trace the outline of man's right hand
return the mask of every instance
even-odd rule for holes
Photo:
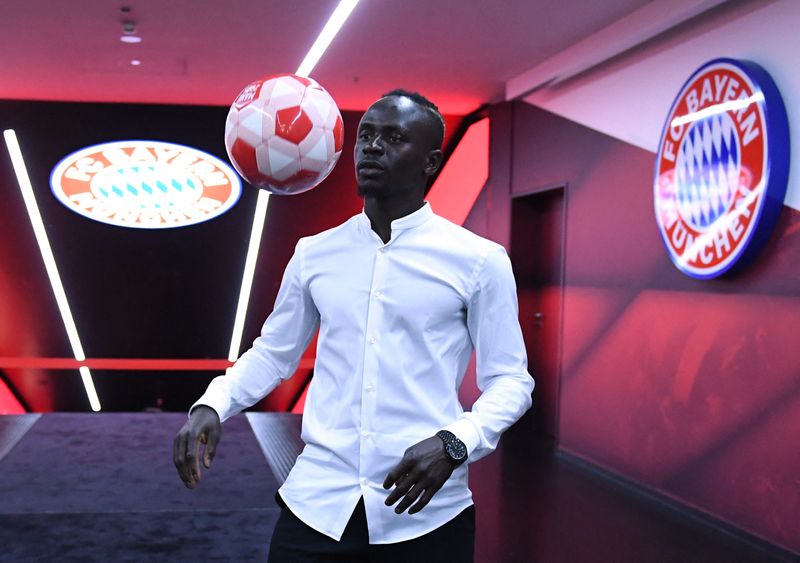
[[[202,455],[203,464],[208,470],[211,466],[221,434],[221,425],[219,417],[215,410],[207,406],[199,405],[191,413],[190,417],[176,436],[173,445],[173,460],[181,479],[188,489],[194,489],[201,476],[199,461],[201,443],[205,445]]]

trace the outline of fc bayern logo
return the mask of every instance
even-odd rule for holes
[[[699,68],[684,85],[671,107],[661,136],[655,170],[654,193],[656,219],[665,245],[675,266],[689,276],[701,279],[714,278],[752,259],[768,240],[782,207],[788,180],[789,150],[788,123],[785,108],[776,86],[766,71],[754,63],[729,59],[716,59]]]
[[[146,229],[171,228],[199,223],[221,215],[236,203],[241,193],[241,183],[235,171],[221,160],[200,150],[177,144],[153,141],[120,141],[91,146],[72,153],[60,161],[51,173],[50,181],[53,194],[68,208],[88,218],[113,225]]]

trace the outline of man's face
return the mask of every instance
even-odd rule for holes
[[[432,123],[432,117],[409,98],[393,96],[376,101],[362,117],[358,130],[354,154],[359,195],[380,198],[407,195],[415,195],[424,188],[428,177],[437,170],[442,154],[437,145],[437,132]]]

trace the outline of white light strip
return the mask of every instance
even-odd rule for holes
[[[15,132],[9,129],[4,131],[4,137],[35,235],[67,334],[76,361],[82,361],[86,359],[55,261],[24,161]],[[93,410],[100,410],[100,405],[87,367],[86,374],[80,372]]]
[[[269,197],[269,193],[260,189],[257,201],[243,276],[228,358],[232,363],[238,359],[245,319],[251,291]],[[313,45],[295,73],[296,75],[308,77],[357,4],[359,0],[341,0]]]
[[[672,127],[678,127],[681,125],[699,120],[709,116],[718,114],[729,111],[741,110],[751,104],[764,101],[763,93],[759,92],[747,98],[734,100],[713,105],[705,108],[699,111],[690,113],[686,115],[674,118],[669,125]]]
[[[91,407],[94,412],[98,412],[102,409],[92,379],[89,368],[86,366],[81,366],[79,370]]]
[[[357,4],[359,0],[341,0],[339,4],[331,16],[323,29],[299,67],[295,74],[299,76],[308,77],[353,10]]]
[[[263,230],[270,192],[259,190],[254,216],[242,282],[236,314],[231,344],[228,357],[229,361],[235,362],[238,358],[246,314],[254,276],[261,238]]]

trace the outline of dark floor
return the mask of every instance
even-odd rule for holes
[[[279,511],[273,497],[278,486],[244,415],[224,423],[222,443],[211,471],[205,473],[199,487],[192,492],[183,486],[172,463],[172,439],[186,419],[186,414],[43,414],[0,461],[0,562],[101,562],[265,561],[270,535]],[[0,444],[9,436],[18,436],[20,423],[34,414],[21,417],[0,417]]]
[[[490,563],[549,563],[652,562],[665,563],[714,562],[737,563],[783,561],[800,561],[735,531],[722,528],[715,523],[648,495],[571,456],[556,452],[551,442],[541,439],[532,439],[513,428],[504,438],[498,451],[470,467],[470,479],[478,512],[478,536],[476,540],[476,561]]]
[[[196,491],[188,491],[181,484],[172,465],[171,441],[185,419],[183,414],[52,414],[0,417],[0,562],[54,561],[264,561],[278,510],[272,498],[280,480],[273,472],[288,452],[269,460],[271,447],[265,437],[298,431],[298,424],[282,415],[237,416],[224,424],[222,441],[213,470],[207,473]],[[479,563],[545,562],[744,562],[789,560],[736,536],[719,531],[639,494],[556,452],[545,442],[511,431],[498,452],[470,466],[478,518],[475,560]],[[283,444],[297,444],[297,436],[287,436]]]

